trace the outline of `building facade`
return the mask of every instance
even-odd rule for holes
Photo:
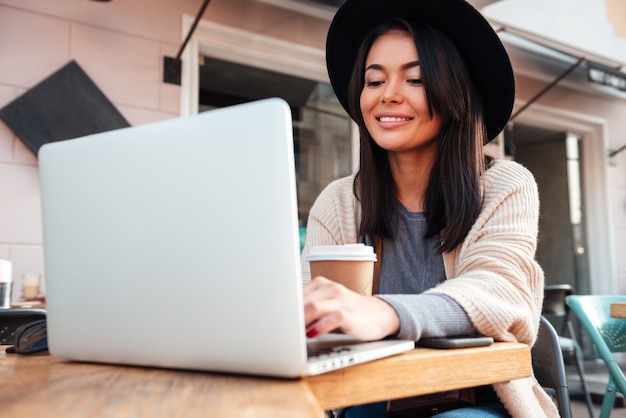
[[[193,26],[203,0],[140,0],[101,2],[85,0],[0,0],[0,108],[7,106],[69,62],[75,60],[132,126],[265,97],[282,96],[291,104],[294,120],[300,214],[303,227],[313,199],[328,182],[355,170],[358,150],[355,130],[329,88],[324,59],[325,36],[333,11],[332,1],[294,0],[211,0],[184,49],[180,47]],[[488,146],[491,153],[517,160],[531,169],[538,181],[542,204],[538,258],[546,271],[547,283],[572,283],[579,293],[626,293],[626,152],[620,151],[626,143],[626,94],[619,77],[626,78],[626,10],[620,0],[539,0],[474,1],[499,32],[512,57],[518,93],[513,118],[503,135]],[[0,121],[0,258],[13,260],[16,285],[13,298],[19,299],[22,274],[44,274],[44,261],[37,157],[8,125]],[[164,58],[181,57],[180,85],[163,81],[167,69]]]

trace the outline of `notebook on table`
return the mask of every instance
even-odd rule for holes
[[[45,145],[39,153],[43,218],[49,350],[55,356],[72,360],[286,377],[316,374],[412,349],[413,341],[386,340],[364,344],[344,336],[328,335],[335,347],[325,347],[317,361],[308,362],[303,310],[297,205],[291,116],[289,106],[282,99],[268,99],[164,121]]]

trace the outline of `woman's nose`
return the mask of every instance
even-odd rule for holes
[[[389,80],[385,85],[381,95],[381,101],[384,103],[397,103],[402,101],[402,95],[397,82]]]

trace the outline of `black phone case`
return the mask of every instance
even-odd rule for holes
[[[421,347],[436,348],[462,348],[486,346],[492,345],[494,341],[492,337],[486,337],[483,336],[479,337],[454,337],[432,338],[423,339],[418,341],[416,345]]]

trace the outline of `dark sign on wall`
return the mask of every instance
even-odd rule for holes
[[[41,146],[46,143],[75,138],[87,135],[130,126],[128,122],[76,62],[72,61],[60,69],[0,110],[0,117],[36,156]]]
[[[612,87],[622,91],[626,91],[626,73],[607,67],[600,66],[595,64],[589,63],[588,70],[588,79],[593,82]]]

